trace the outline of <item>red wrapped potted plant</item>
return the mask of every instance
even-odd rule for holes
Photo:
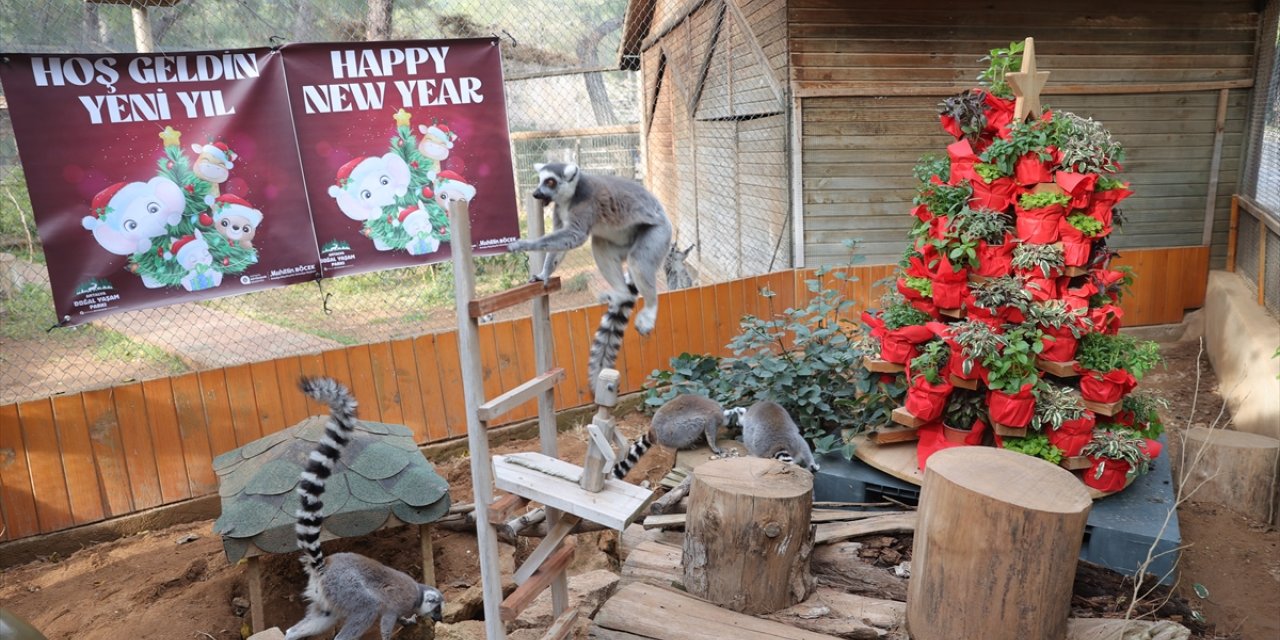
[[[1013,254],[1012,263],[1015,273],[1022,277],[1034,300],[1041,301],[1059,298],[1058,280],[1062,275],[1064,264],[1063,248],[1059,245],[1021,243],[1017,246]]]
[[[876,336],[881,342],[881,359],[891,363],[905,365],[917,355],[917,346],[933,337],[933,332],[923,325],[933,318],[903,301],[888,305],[879,316],[879,320],[882,324],[882,335]]]
[[[981,433],[986,427],[987,406],[984,394],[979,391],[955,388],[949,397],[943,413],[943,436],[946,441],[953,444],[981,445]]]
[[[1093,438],[1081,452],[1091,460],[1092,466],[1084,472],[1083,479],[1086,485],[1104,493],[1112,493],[1122,490],[1137,476],[1146,473],[1152,460],[1158,456],[1162,448],[1158,442],[1147,440],[1125,429],[1098,429]]]
[[[1056,242],[1059,238],[1059,222],[1065,216],[1070,197],[1065,194],[1052,192],[1024,193],[1019,197],[1015,208],[1017,237],[1025,243],[1044,244]]]
[[[1084,309],[1074,309],[1061,300],[1035,302],[1028,308],[1027,321],[1036,324],[1043,334],[1044,346],[1039,358],[1052,362],[1069,362],[1074,359],[1077,343],[1083,333],[1088,322]]]
[[[1099,179],[1087,210],[1087,214],[1100,222],[1105,228],[1110,229],[1112,225],[1113,211],[1116,204],[1133,194],[1128,188],[1130,184],[1109,176],[1103,176]]]
[[[1023,325],[1009,329],[1004,335],[1004,346],[998,355],[987,358],[983,363],[987,369],[988,403],[991,420],[1003,426],[1014,428],[1025,428],[1030,422],[1034,412],[1035,402],[1032,390],[1039,377],[1034,363],[1042,345],[1038,330]]]
[[[966,301],[967,316],[999,327],[1006,323],[1018,324],[1025,321],[1025,314],[1033,296],[1022,279],[1016,276],[1004,276],[991,279],[971,285],[969,295]]]
[[[946,379],[947,361],[950,352],[946,344],[940,339],[934,339],[924,344],[920,350],[920,354],[912,359],[907,369],[908,385],[905,404],[906,410],[919,420],[931,422],[941,417],[948,396],[952,390],[952,384]]]
[[[957,256],[964,260],[973,274],[989,278],[1009,275],[1011,268],[1012,253],[1014,249],[1013,236],[1009,233],[1010,221],[1008,216],[992,211],[966,207],[950,221],[950,234],[959,239]]]
[[[1089,401],[1107,404],[1121,400],[1145,374],[1162,361],[1158,344],[1150,341],[1141,341],[1127,334],[1109,335],[1095,332],[1086,334],[1080,341],[1076,356],[1077,368],[1081,373],[1080,386],[1082,396]]]
[[[1097,173],[1088,173],[1084,174],[1067,171],[1059,171],[1054,174],[1054,181],[1070,199],[1068,206],[1071,209],[1088,209],[1098,177]]]
[[[975,182],[981,180],[973,167],[978,161],[978,157],[967,139],[962,139],[947,146],[948,155],[951,161],[949,183],[953,185],[959,184],[964,181]]]

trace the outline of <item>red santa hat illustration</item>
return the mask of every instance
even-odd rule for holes
[[[216,198],[206,197],[206,203],[213,208],[213,219],[217,221],[229,216],[238,216],[247,220],[255,227],[259,226],[263,216],[261,212],[253,207],[249,202],[239,196],[232,194],[223,194]]]
[[[196,239],[194,235],[186,235],[174,241],[173,241],[168,251],[163,255],[167,259],[172,259],[180,254],[182,250],[188,243],[192,242]]]
[[[196,153],[207,154],[216,159],[228,169],[234,169],[233,160],[237,159],[237,154],[230,150],[226,144],[220,141],[216,141],[205,145],[193,144],[192,147]]]
[[[415,204],[409,206],[402,210],[401,210],[396,219],[392,220],[392,225],[397,226],[403,223],[407,217],[418,211],[419,207]]]
[[[368,156],[361,156],[353,159],[340,167],[336,176],[336,183],[339,188],[345,188],[348,182],[351,180],[353,171],[364,161],[368,159]]]
[[[125,182],[118,182],[107,187],[95,195],[91,203],[91,212],[95,217],[99,217],[105,214],[116,194],[128,184]]]

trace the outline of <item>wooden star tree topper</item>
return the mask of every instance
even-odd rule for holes
[[[1029,37],[1025,39],[1025,44],[1020,72],[1011,72],[1006,74],[1005,78],[1016,98],[1015,102],[1014,117],[1014,122],[1024,122],[1028,116],[1039,117],[1042,112],[1042,107],[1040,101],[1040,92],[1047,82],[1050,72],[1044,72],[1038,71],[1035,62],[1034,39]]]

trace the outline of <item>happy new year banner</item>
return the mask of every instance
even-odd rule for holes
[[[268,48],[229,52],[158,55],[9,55],[0,70],[39,233],[43,243],[58,317],[63,324],[76,325],[98,314],[230,295],[316,278],[319,266],[287,99],[282,57]]]
[[[450,258],[447,203],[469,200],[474,251],[481,255],[500,252],[519,235],[499,50],[494,38],[441,41],[293,45],[282,48],[150,55],[9,55],[0,70],[40,237],[45,249],[56,311],[62,325],[80,324],[99,314],[230,295],[312,279],[441,261]]]
[[[325,273],[352,273],[445,260],[451,256],[447,207],[452,200],[468,200],[474,249],[480,255],[502,252],[520,233],[514,211],[515,198],[499,48],[494,38],[439,41],[293,45],[284,49],[289,92],[315,228]]]

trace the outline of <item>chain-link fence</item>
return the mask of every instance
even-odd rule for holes
[[[133,52],[149,36],[155,52],[263,46],[275,43],[497,36],[502,39],[508,115],[520,193],[533,189],[533,163],[572,159],[588,171],[645,180],[648,161],[642,144],[642,102],[653,93],[641,87],[639,64],[623,45],[628,23],[649,25],[654,2],[620,0],[501,2],[494,0],[135,0],[134,5],[80,0],[6,0],[0,4],[0,52]],[[222,299],[112,315],[77,328],[49,330],[55,323],[51,294],[7,110],[0,107],[0,403],[100,387],[124,381],[263,360],[355,344],[389,340],[454,326],[452,269],[446,264],[353,276]],[[780,218],[749,264],[740,259],[747,222],[704,213],[702,234],[695,227],[700,205],[682,211],[670,210],[683,246],[699,243],[688,261],[695,266],[702,255],[720,255],[723,268],[702,268],[698,284],[790,266],[786,257],[777,260],[778,248],[791,246]],[[596,273],[588,248],[573,251],[559,270],[565,290],[553,298],[556,309],[592,303],[606,286]],[[704,108],[716,111],[699,142],[726,145],[762,127],[729,114],[729,94],[715,88],[728,77],[713,68]],[[479,260],[481,293],[506,289],[527,279],[527,262],[522,254]],[[692,188],[730,198],[722,206],[737,209],[740,178],[706,171]],[[708,152],[696,161],[690,148],[687,157],[674,162],[727,166],[724,158]],[[727,34],[719,47],[742,46],[741,37]],[[784,157],[765,159],[782,170]],[[655,161],[668,167],[674,158],[662,157]]]
[[[1262,211],[1244,210],[1240,211],[1235,269],[1256,291],[1261,287],[1263,304],[1271,311],[1280,315],[1280,234],[1275,231],[1280,228],[1280,3],[1271,2],[1262,18],[1263,37],[1258,55],[1258,72],[1255,85],[1257,89],[1251,123],[1251,145],[1243,191]]]

